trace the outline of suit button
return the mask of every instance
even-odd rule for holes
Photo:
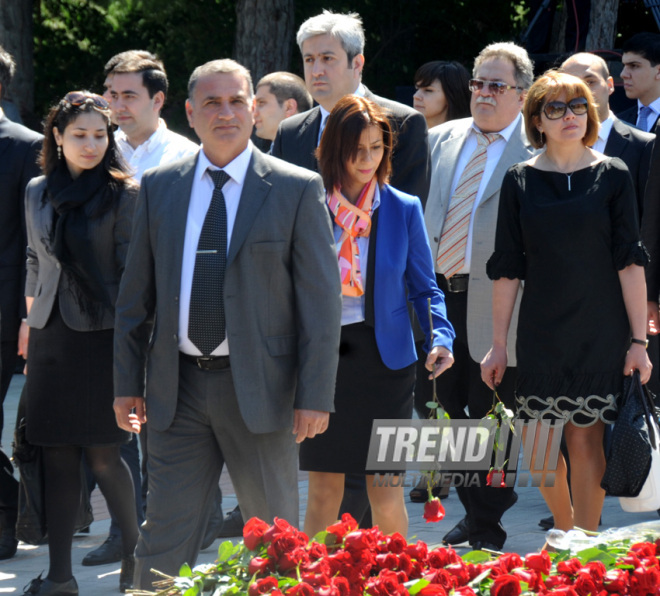
[[[437,237],[435,237],[433,238],[434,242],[439,242],[439,238]]]
[[[175,333],[173,336],[173,340],[178,342],[178,337]]]
[[[178,303],[179,302],[179,298],[180,297],[176,296],[174,298],[175,303]]]
[[[59,269],[61,269],[61,265],[58,261],[56,264],[56,268]]]

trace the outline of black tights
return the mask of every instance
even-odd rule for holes
[[[81,457],[84,448],[85,456],[112,513],[118,521],[121,530],[123,556],[132,555],[138,538],[138,530],[132,482],[128,468],[119,455],[119,445],[104,446],[90,447],[67,446],[43,447],[45,478],[45,494],[50,566],[48,576],[50,580],[57,582],[67,582],[72,576],[71,550],[75,522],[80,502],[81,488]]]

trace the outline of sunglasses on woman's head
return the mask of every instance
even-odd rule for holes
[[[558,101],[550,101],[544,105],[543,112],[549,120],[554,120],[563,118],[569,108],[575,116],[585,115],[588,111],[588,102],[586,98],[582,97],[578,97],[571,100],[567,103]]]
[[[80,106],[90,101],[97,107],[105,110],[109,109],[109,103],[101,96],[96,94],[79,91],[75,91],[67,93],[63,100],[73,106]]]

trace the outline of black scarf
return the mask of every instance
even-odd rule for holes
[[[113,190],[110,184],[110,177],[101,164],[90,170],[84,170],[76,179],[72,178],[63,159],[56,168],[47,178],[47,201],[51,203],[55,211],[54,222],[50,236],[53,253],[62,265],[62,270],[70,279],[73,294],[81,311],[87,315],[94,327],[99,326],[104,308],[114,311],[111,301],[88,236],[88,223],[90,218],[99,217],[109,210],[112,203]],[[100,200],[90,216],[86,212],[87,203],[95,199]]]

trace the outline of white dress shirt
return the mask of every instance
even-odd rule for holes
[[[181,286],[179,306],[179,350],[189,355],[202,356],[201,352],[191,341],[188,336],[188,328],[191,290],[199,238],[215,187],[214,183],[207,169],[220,170],[217,166],[213,165],[205,154],[202,146],[195,170],[187,217],[181,274]],[[246,175],[252,154],[253,146],[250,140],[246,149],[222,169],[231,177],[222,189],[225,200],[227,216],[227,251],[229,251],[233,228]],[[212,352],[212,356],[229,355],[228,339],[226,339]]]
[[[342,295],[342,309],[341,326],[361,322],[365,320],[365,294],[358,297]],[[368,269],[369,237],[358,237],[357,242],[359,251],[362,282],[366,294]],[[371,217],[380,204],[380,191],[377,184],[373,199],[370,217]],[[337,244],[343,231],[343,229],[333,221],[333,228],[337,254],[338,256],[339,248]]]
[[[487,161],[474,204],[469,224],[464,265],[457,274],[468,274],[470,270],[473,226],[476,210],[479,205],[486,187],[516,127],[523,115],[519,114],[508,127],[499,132],[500,138],[489,144],[487,148]],[[452,182],[450,198],[454,196],[455,190],[462,174],[477,146],[477,132],[481,132],[473,122],[459,157]]]
[[[648,106],[652,111],[647,118],[647,126],[644,132],[654,132],[654,126],[657,120],[660,115],[660,96],[652,102]],[[638,98],[637,102],[638,114],[638,122],[639,118],[640,111],[644,105]]]
[[[135,180],[139,183],[145,170],[162,165],[195,154],[199,150],[199,146],[183,136],[169,130],[164,120],[159,118],[159,125],[156,131],[143,143],[134,149],[130,144],[124,132],[120,129],[115,130],[115,140],[124,159],[128,164]]]
[[[594,144],[592,148],[600,153],[604,153],[605,149],[614,121],[614,114],[610,111],[607,119],[600,124],[598,138]]]

